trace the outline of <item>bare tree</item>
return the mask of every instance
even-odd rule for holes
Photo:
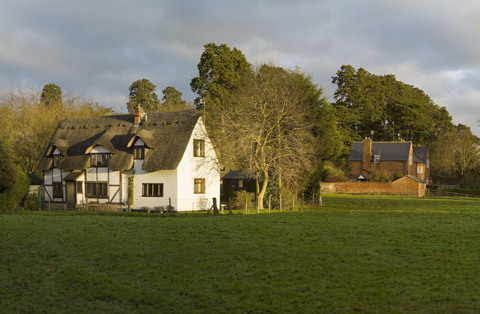
[[[235,106],[230,106],[231,110],[225,113],[226,120],[221,134],[217,135],[225,151],[229,151],[234,163],[246,170],[255,174],[257,185],[257,207],[263,210],[263,200],[269,183],[275,181],[281,189],[285,185],[292,189],[299,189],[304,175],[313,169],[317,142],[313,133],[312,110],[302,86],[293,78],[292,73],[281,68],[265,65],[256,69],[250,81],[241,88],[235,96]]]
[[[432,151],[431,161],[432,167],[432,175],[438,180],[444,180],[461,181],[465,187],[469,187],[472,183],[472,179],[475,179],[477,170],[480,166],[480,161],[479,138],[472,134],[470,128],[460,124],[455,130],[443,135],[438,141],[433,144]]]

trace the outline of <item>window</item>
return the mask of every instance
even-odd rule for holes
[[[76,181],[76,193],[83,193],[83,186],[82,182],[78,181],[77,183]]]
[[[412,156],[409,156],[409,164],[411,167],[412,163]]]
[[[239,188],[243,188],[243,181],[244,180],[240,179],[238,181],[238,186]]]
[[[377,163],[378,164],[380,160],[380,155],[374,155],[374,163]]]
[[[108,191],[107,187],[108,187],[106,182],[87,182],[86,185],[86,195],[87,197],[98,198],[107,198],[108,196]]]
[[[139,147],[134,147],[133,151],[134,157],[134,159],[144,159],[145,157],[145,147],[143,146],[137,146]]]
[[[427,159],[426,169],[427,168],[429,168],[429,159]]]
[[[203,178],[195,178],[194,181],[194,194],[205,194],[205,179]]]
[[[53,198],[63,198],[63,187],[61,182],[53,182]]]
[[[110,154],[108,153],[95,153],[90,155],[90,163],[91,167],[104,167],[108,166],[110,157]]]
[[[61,159],[61,155],[53,155],[53,167],[56,168],[57,168],[59,163]]]
[[[163,183],[144,183],[143,185],[142,192],[142,196],[147,197],[163,197]]]
[[[195,140],[193,141],[194,147],[194,157],[205,157],[205,141],[203,140]]]

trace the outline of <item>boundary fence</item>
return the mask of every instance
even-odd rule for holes
[[[480,198],[480,195],[467,194],[457,193],[447,191],[437,190],[427,190],[427,196],[440,196],[455,197],[474,198]]]

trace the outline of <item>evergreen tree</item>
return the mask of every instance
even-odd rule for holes
[[[129,88],[129,99],[127,103],[128,112],[133,113],[135,107],[140,103],[145,112],[153,112],[158,110],[160,102],[159,103],[158,97],[155,91],[156,86],[147,79],[139,79],[131,84]]]
[[[49,83],[51,84],[46,84],[43,89],[40,96],[40,103],[46,106],[58,105],[62,105],[62,92],[60,87],[53,83]]]
[[[162,100],[162,105],[179,105],[187,103],[182,99],[183,93],[182,93],[175,88],[171,86],[169,86],[163,90],[162,91],[163,95]]]
[[[193,78],[190,84],[192,91],[199,96],[194,100],[198,110],[204,110],[206,117],[206,122],[209,129],[216,127],[224,128],[225,118],[225,114],[231,109],[228,107],[234,104],[231,98],[234,91],[244,84],[252,72],[252,68],[241,51],[235,48],[232,49],[225,44],[217,45],[213,43],[204,45],[205,49],[201,56],[198,66],[197,66],[199,73],[198,77]]]
[[[159,107],[159,111],[165,112],[169,112],[185,110],[191,108],[186,101],[182,99],[182,93],[172,86],[168,86],[168,87],[162,90],[163,95],[161,103]]]
[[[344,135],[345,147],[350,147],[351,142],[371,135],[372,130],[374,135],[374,140],[392,141],[401,139],[409,140],[418,145],[425,145],[437,139],[439,135],[449,130],[453,127],[450,116],[445,108],[437,105],[421,90],[415,87],[396,80],[395,75],[387,75],[379,76],[372,74],[361,68],[355,70],[351,65],[343,65],[332,80],[337,86],[334,96],[335,103],[333,103],[340,126]]]

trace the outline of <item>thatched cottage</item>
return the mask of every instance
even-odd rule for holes
[[[220,191],[220,172],[218,159],[208,135],[202,118],[198,112],[192,110],[179,112],[145,114],[139,105],[135,114],[64,120],[58,126],[39,164],[39,169],[43,171],[43,188],[45,200],[58,207],[70,209],[123,209],[129,207],[134,208],[165,209],[170,206],[179,211],[205,210],[211,207],[214,197],[219,201]]]

